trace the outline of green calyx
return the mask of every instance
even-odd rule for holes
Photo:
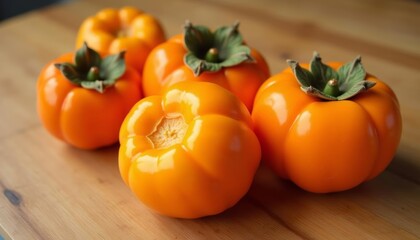
[[[316,51],[310,63],[310,71],[301,67],[297,61],[291,60],[287,60],[287,61],[302,89],[305,93],[327,100],[343,100],[351,98],[359,93],[367,90],[375,85],[376,83],[371,81],[365,80],[366,73],[362,65],[360,56],[353,61],[345,64],[336,71],[329,66],[323,63],[319,54]]]
[[[115,84],[116,81],[124,74],[126,67],[124,58],[125,52],[123,51],[118,54],[107,56],[103,60],[97,52],[90,48],[85,43],[80,49],[76,51],[74,62],[74,64],[70,63],[58,63],[54,66],[59,69],[66,78],[72,83],[87,89],[93,89],[101,93],[104,93],[105,89]]]
[[[208,28],[204,26],[194,26],[191,22],[187,21],[184,28],[184,42],[188,52],[185,54],[184,59],[185,64],[193,71],[195,76],[197,76],[206,71],[212,72],[216,72],[225,67],[229,67],[237,65],[243,62],[250,62],[254,61],[251,55],[251,50],[248,46],[244,45],[242,36],[238,30],[239,24],[238,22],[231,26],[226,26],[220,27],[213,32]]]

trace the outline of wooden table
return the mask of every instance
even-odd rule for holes
[[[35,11],[0,23],[0,238],[26,239],[420,239],[420,23],[420,3],[408,0],[371,0],[349,1],[342,0],[294,1],[259,0],[145,1],[129,0],[125,1],[91,0],[87,1],[73,1]],[[125,5],[134,5],[159,17],[166,28],[168,36],[181,32],[185,19],[214,27],[240,20],[242,33],[249,44],[260,50],[266,57],[274,74],[286,67],[286,57],[308,62],[314,49],[319,51],[325,60],[349,61],[361,53],[366,68],[389,84],[395,91],[400,101],[403,118],[403,137],[392,165],[377,178],[350,191],[332,194],[313,194],[302,191],[292,184],[279,179],[264,167],[259,170],[249,193],[234,207],[220,215],[194,220],[171,219],[152,212],[139,202],[122,182],[117,169],[117,147],[94,151],[77,150],[51,137],[41,125],[35,107],[37,76],[44,64],[65,52],[73,50],[76,32],[81,21],[104,7],[119,7]]]

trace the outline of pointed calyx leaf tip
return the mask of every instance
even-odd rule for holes
[[[297,61],[291,60],[286,60],[292,70],[303,91],[308,94],[318,97],[325,100],[343,100],[348,99],[362,92],[367,90],[375,85],[375,82],[366,80],[366,73],[361,62],[361,57],[359,56],[354,60],[341,66],[338,71],[323,63],[319,53],[314,52],[313,57],[309,65],[309,70],[301,67]]]
[[[251,55],[251,49],[243,43],[242,35],[238,32],[239,24],[238,20],[231,26],[225,26],[217,28],[213,33],[208,27],[193,24],[187,20],[184,26],[184,42],[185,46],[188,51],[184,57],[184,62],[194,73],[197,76],[206,71],[213,72],[218,71],[224,67],[229,67],[237,65],[243,62],[254,62],[255,60]]]
[[[294,69],[294,67],[295,69],[297,64],[298,66],[298,62],[294,60],[288,59],[286,61],[289,66],[290,66],[293,71]]]
[[[184,26],[184,30],[187,29],[191,28],[193,26],[190,20],[188,18],[185,22]]]
[[[320,59],[321,58],[319,53],[316,51],[314,51],[313,54],[313,58],[319,58]]]
[[[88,47],[85,41],[83,46],[77,50],[74,56],[74,63],[55,63],[54,65],[68,80],[74,84],[87,89],[92,89],[97,91],[103,93],[107,87],[114,85],[117,80],[124,74],[126,67],[124,58],[125,56],[125,50],[115,55],[110,55],[103,59],[101,57],[96,51]]]

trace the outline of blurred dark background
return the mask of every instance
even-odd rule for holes
[[[62,2],[65,0],[0,0],[0,21],[1,21],[14,16],[30,11],[30,10],[42,7],[58,2]]]

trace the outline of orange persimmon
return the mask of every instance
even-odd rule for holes
[[[84,149],[93,149],[113,144],[118,141],[119,129],[126,115],[133,105],[142,97],[141,86],[141,78],[137,71],[124,63],[124,52],[101,59],[97,53],[85,45],[75,53],[68,53],[52,61],[43,68],[38,78],[37,87],[37,108],[40,119],[45,128],[54,136],[76,147]]]
[[[373,75],[366,73],[359,58],[352,62],[344,65],[336,62],[324,65],[316,53],[310,65],[306,64],[301,66],[296,61],[288,61],[291,67],[272,77],[261,87],[256,97],[252,116],[255,123],[255,130],[262,146],[263,160],[282,178],[289,179],[305,190],[320,193],[342,191],[352,188],[379,175],[388,165],[394,156],[400,140],[402,123],[398,100],[390,87]]]
[[[124,181],[143,203],[161,214],[173,217],[184,218],[195,218],[217,214],[233,206],[247,193],[260,162],[260,146],[257,138],[252,129],[252,122],[250,114],[243,103],[229,91],[215,84],[206,82],[181,82],[170,87],[160,95],[145,97],[135,105],[125,119],[120,131],[119,170]]]
[[[143,87],[145,96],[160,94],[168,87],[177,82],[186,81],[203,81],[215,83],[229,90],[239,97],[251,111],[254,98],[257,91],[261,85],[269,76],[269,71],[268,66],[261,54],[256,50],[251,48],[244,43],[242,36],[238,30],[239,23],[229,27],[224,26],[217,29],[213,32],[208,28],[204,26],[194,26],[188,22],[186,23],[184,34],[175,36],[158,46],[151,52],[146,61],[143,74]]]
[[[155,46],[165,41],[165,37],[163,29],[157,19],[151,15],[143,12],[137,8],[131,7],[124,7],[120,9],[107,8],[100,11],[95,15],[84,20],[79,29],[76,41],[76,48],[80,48],[85,41],[92,49],[98,52],[103,57],[111,54],[115,54],[125,50],[126,54],[126,63],[132,66],[141,74],[146,57]]]

